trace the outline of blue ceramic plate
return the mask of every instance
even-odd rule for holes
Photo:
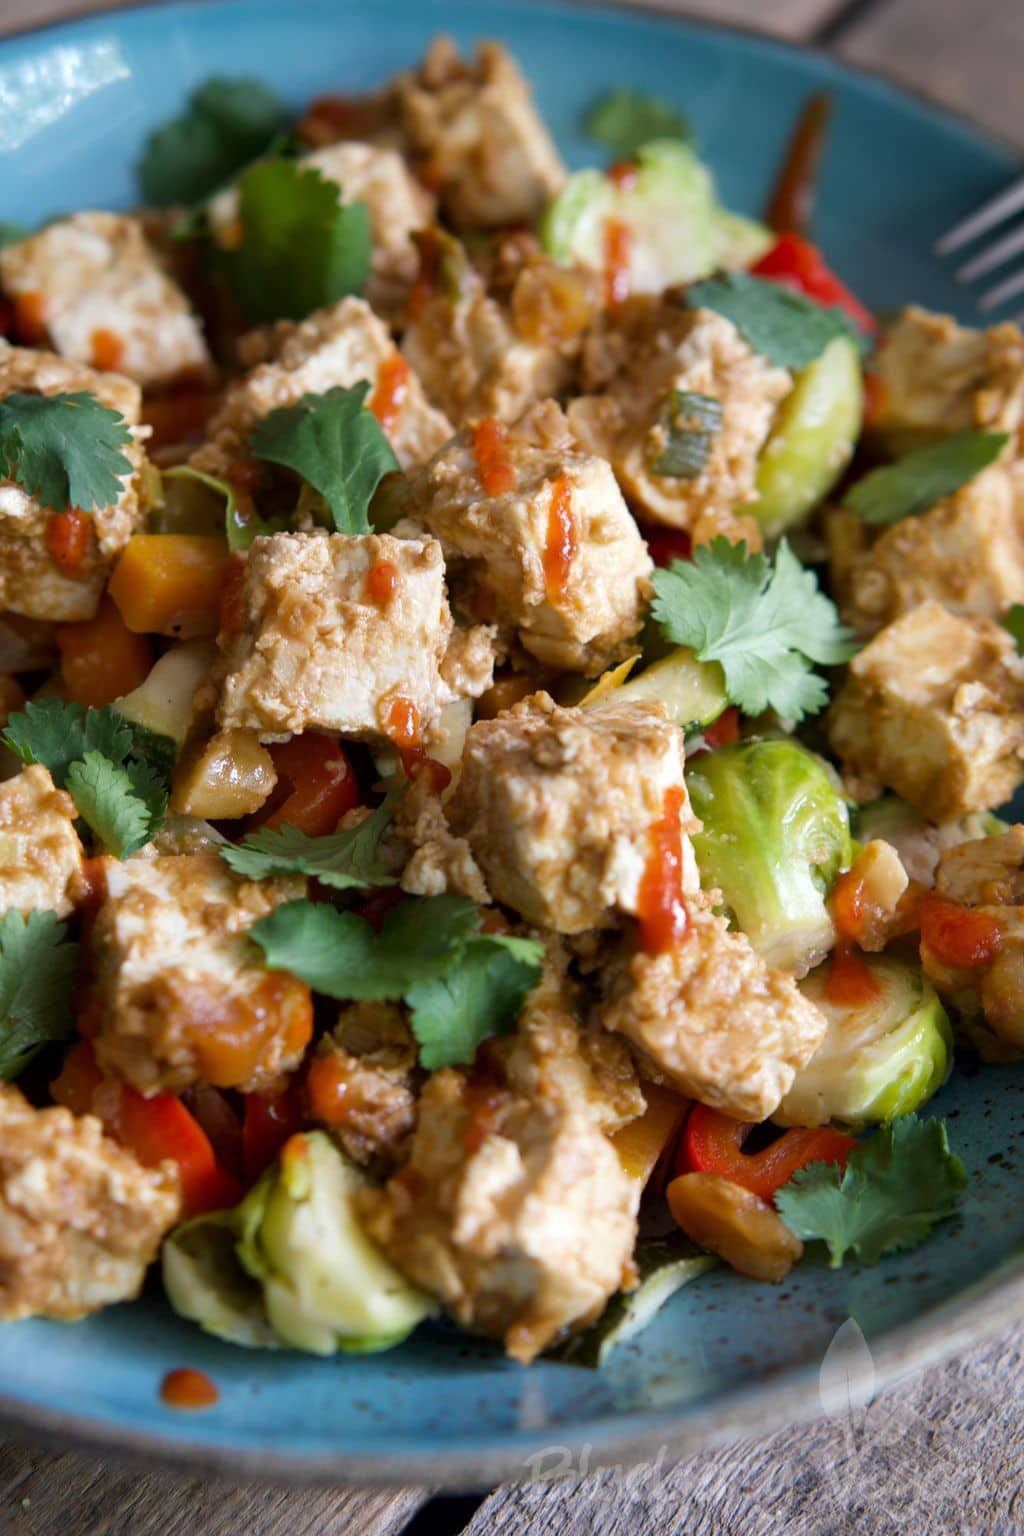
[[[987,1326],[1019,1316],[1024,1294],[1020,1146],[1024,1068],[957,1075],[936,1101],[971,1177],[961,1215],[923,1248],[867,1270],[804,1264],[779,1288],[760,1286],[722,1270],[680,1293],[636,1343],[624,1347],[601,1374],[549,1362],[523,1370],[487,1346],[439,1327],[422,1329],[406,1346],[382,1356],[321,1361],[228,1349],[174,1318],[158,1296],[72,1326],[35,1322],[0,1328],[0,1408],[11,1423],[248,1474],[386,1482],[470,1484],[691,1449],[724,1435],[820,1411],[821,1362],[845,1319],[854,1318],[871,1352],[848,1327],[839,1340],[862,1387],[962,1344]],[[817,232],[832,263],[871,305],[886,310],[911,299],[955,310],[963,301],[929,252],[936,235],[1016,170],[1012,154],[936,109],[828,60],[762,39],[636,13],[497,0],[218,0],[103,16],[8,42],[0,48],[0,217],[29,221],[79,206],[125,206],[133,200],[132,166],[147,130],[179,107],[190,88],[213,72],[263,76],[297,104],[326,89],[359,91],[416,60],[439,28],[467,44],[484,35],[503,38],[520,58],[564,153],[577,166],[593,156],[578,127],[584,107],[607,86],[639,86],[671,98],[691,116],[729,205],[754,213],[760,205],[797,110],[809,92],[827,85],[838,104],[824,169]],[[175,1414],[161,1406],[157,1389],[166,1370],[183,1364],[204,1368],[220,1386],[220,1404],[202,1416]]]

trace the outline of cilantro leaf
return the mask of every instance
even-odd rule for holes
[[[371,385],[363,381],[349,388],[335,387],[320,395],[306,394],[294,405],[277,408],[255,424],[249,437],[253,455],[294,470],[326,500],[338,530],[352,535],[371,531],[366,509],[381,478],[399,468],[398,460],[379,423],[364,403]]]
[[[699,660],[721,663],[729,699],[746,713],[757,714],[769,708],[794,721],[819,711],[828,700],[827,683],[812,671],[812,664],[835,665],[849,658],[855,649],[851,631],[840,623],[834,603],[819,590],[815,574],[801,566],[783,538],[777,549],[774,566],[765,554],[748,554],[745,544],[718,537],[710,544],[696,547],[692,561],[674,561],[671,567],[654,571],[652,613],[669,642],[691,648]]]
[[[652,467],[657,475],[691,479],[697,478],[705,467],[710,456],[713,438],[722,426],[722,407],[719,399],[697,392],[672,390],[669,405],[668,437],[665,446]]]
[[[368,278],[372,245],[368,212],[363,203],[342,204],[339,188],[313,168],[280,158],[260,161],[248,168],[239,179],[238,221],[244,237],[236,248],[217,251],[215,258],[247,320],[256,324],[283,318],[299,319],[347,294],[360,291]]]
[[[148,137],[137,170],[143,198],[154,206],[195,202],[213,192],[250,161],[262,154],[288,125],[290,113],[278,96],[260,81],[248,78],[212,77],[191,93],[185,111],[156,128]]]
[[[70,1001],[77,973],[78,945],[68,940],[66,924],[52,911],[33,911],[26,917],[11,909],[0,920],[0,1078],[12,1081],[47,1043],[71,1037],[74,1028]]]
[[[685,116],[656,96],[623,88],[606,92],[591,107],[584,120],[584,129],[589,136],[608,146],[619,160],[631,160],[643,145],[653,140],[669,138],[689,142],[693,133]]]
[[[897,462],[868,472],[846,495],[843,504],[873,526],[889,525],[906,517],[920,515],[944,498],[954,494],[997,458],[1009,440],[1009,435],[973,430],[962,430],[909,453]]]
[[[898,1119],[852,1151],[844,1173],[836,1164],[815,1163],[800,1171],[776,1193],[775,1204],[784,1221],[803,1240],[822,1239],[828,1244],[831,1268],[840,1267],[847,1252],[853,1252],[864,1264],[873,1264],[884,1254],[913,1248],[928,1236],[933,1225],[953,1215],[966,1178],[961,1160],[950,1152],[945,1122],[912,1115]]]
[[[31,231],[28,227],[13,221],[0,220],[0,249],[13,244],[19,243],[30,235]]]
[[[411,1010],[410,1025],[419,1046],[419,1064],[430,1072],[444,1066],[471,1063],[481,1041],[511,1028],[537,978],[543,947],[539,942],[497,935],[472,937],[461,955],[439,976],[421,981],[408,988],[405,996]]]
[[[860,345],[859,338],[850,321],[840,311],[826,308],[778,283],[741,272],[728,272],[691,284],[685,296],[690,307],[711,309],[731,321],[752,348],[776,364],[795,371],[805,368],[818,357],[829,343],[841,335]]]
[[[137,791],[136,782],[129,770],[115,764],[98,752],[87,752],[81,761],[73,763],[68,770],[66,784],[79,812],[103,846],[119,860],[138,850],[148,839],[153,822],[150,807]]]
[[[387,800],[356,826],[328,835],[313,837],[292,826],[261,830],[248,835],[240,845],[224,845],[220,855],[234,872],[247,879],[258,880],[293,873],[315,878],[323,884],[339,890],[389,886],[396,882],[378,856],[379,842],[391,820],[393,800]]]
[[[1009,632],[1016,642],[1018,654],[1024,655],[1024,604],[1013,603],[1001,621],[1004,628]]]
[[[0,475],[14,480],[43,506],[61,512],[74,505],[85,510],[112,505],[122,493],[121,477],[132,472],[132,463],[119,449],[131,441],[131,434],[121,414],[105,406],[89,391],[46,395],[16,392],[0,400]]]
[[[392,1000],[400,997],[416,982],[439,975],[480,924],[480,911],[470,899],[452,894],[405,900],[389,911],[378,934],[366,920],[354,914],[304,900],[283,904],[248,931],[263,951],[268,968],[288,970],[305,980],[314,990],[342,1000]]]
[[[2,735],[2,742],[25,763],[45,765],[58,788],[64,787],[70,765],[90,751],[99,753],[117,763],[124,762],[132,749],[133,729],[121,715],[110,706],[86,709],[78,703],[64,703],[56,699],[46,699],[36,702],[27,702],[23,710],[12,714]]]

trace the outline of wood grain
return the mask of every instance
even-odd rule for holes
[[[395,1536],[429,1495],[422,1489],[360,1490],[293,1490],[251,1484],[241,1487],[219,1482],[116,1468],[77,1454],[52,1454],[9,1445],[0,1447],[0,1531],[5,1536],[344,1536]]]

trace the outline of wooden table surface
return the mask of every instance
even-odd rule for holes
[[[935,1369],[909,1377],[861,1409],[824,1415],[817,1423],[683,1460],[586,1476],[586,1464],[575,1464],[570,1479],[506,1485],[470,1498],[431,1498],[431,1490],[289,1490],[252,1484],[243,1487],[107,1465],[87,1456],[0,1446],[0,1536],[400,1536],[520,1536],[569,1532],[576,1536],[865,1536],[893,1533],[990,1536],[1024,1531],[1024,1327]],[[845,58],[916,86],[1024,145],[1024,103],[1018,82],[1024,54],[1023,0],[685,0],[659,0],[663,7],[746,24],[830,48]],[[0,33],[79,11],[103,9],[96,0],[0,0]]]

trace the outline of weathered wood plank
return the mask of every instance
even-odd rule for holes
[[[943,0],[892,0],[869,13],[840,38],[836,51],[850,60],[875,68],[962,111],[996,131],[1024,145],[1024,101],[1020,89],[1020,62],[1024,54],[1024,9],[1019,0]]]
[[[1019,1430],[1024,1403],[1024,1330],[945,1366],[911,1377],[864,1408],[844,1410],[811,1425],[786,1430],[756,1443],[746,1442],[669,1465],[667,1460],[623,1474],[610,1471],[575,1481],[522,1483],[499,1488],[479,1509],[464,1536],[661,1536],[895,1536],[896,1532],[988,1533],[997,1536],[1024,1529],[1024,1439]]]
[[[397,1536],[428,1494],[420,1489],[362,1490],[299,1490],[253,1484],[240,1487],[217,1481],[112,1467],[78,1454],[55,1454],[13,1445],[0,1446],[0,1531],[5,1536]]]

